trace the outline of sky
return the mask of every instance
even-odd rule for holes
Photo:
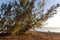
[[[47,21],[49,23],[44,27],[60,27],[60,6],[57,10],[57,14],[56,14],[51,18]],[[46,9],[47,9],[54,4],[60,3],[60,0],[46,0]]]
[[[8,3],[9,1],[13,1],[11,0],[0,0],[0,5],[3,3]]]
[[[57,10],[57,14],[54,15],[52,19],[51,17],[47,22],[49,23],[44,27],[60,27],[60,6]]]
[[[48,24],[43,27],[60,27],[60,6],[57,10],[57,14],[55,14],[51,19],[50,17],[47,21]],[[47,10],[48,9],[53,5],[57,5],[55,4],[60,3],[60,0],[45,0],[45,13]],[[35,5],[37,9],[37,2],[39,2],[39,0],[37,0],[36,4]]]
[[[57,10],[57,14],[56,14],[51,18],[50,18],[45,22],[49,23],[47,24],[42,28],[39,28],[38,30],[38,28],[34,30],[38,31],[49,32],[47,31],[52,32],[57,32],[58,33],[59,32],[60,34],[60,6]],[[60,3],[60,0],[46,0],[45,13],[47,10],[48,9],[53,5],[59,3]]]
[[[57,14],[56,14],[46,22],[49,23],[43,27],[60,27],[60,8],[57,9]],[[48,10],[53,4],[60,3],[60,0],[46,0],[45,12],[46,10],[47,12],[47,8]],[[3,3],[8,3],[9,1],[13,1],[11,0],[0,0],[0,5]],[[38,1],[40,0],[36,0]],[[37,5],[36,4],[36,6],[37,6]]]

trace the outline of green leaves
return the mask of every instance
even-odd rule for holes
[[[9,33],[11,31],[11,35],[16,35],[17,33],[22,33],[22,32],[24,33],[30,29],[32,28],[41,28],[44,24],[45,21],[47,21],[49,18],[52,17],[54,14],[56,14],[56,9],[60,6],[60,4],[53,5],[49,10],[48,9],[46,13],[44,13],[45,0],[43,0],[42,2],[38,4],[39,7],[34,11],[34,15],[32,11],[33,8],[34,8],[34,3],[35,3],[35,0],[31,0],[31,1],[30,0],[19,0],[20,3],[20,5],[18,4],[18,6],[16,7],[15,6],[12,6],[12,8],[9,9],[9,7],[7,8],[7,10],[4,11],[6,12],[7,14],[4,15],[4,16],[8,16],[6,18],[4,17],[5,19],[1,19],[4,20],[4,21],[1,21],[2,22],[2,24],[0,23],[0,25],[4,25],[5,23],[4,22],[5,20],[7,20],[8,23],[6,25],[8,25],[8,27],[10,30],[9,30]],[[13,13],[17,15],[13,15]],[[12,11],[11,9],[14,8]],[[15,24],[12,26],[13,23]],[[38,18],[36,18],[38,16]],[[11,21],[13,19],[13,21]],[[38,11],[36,12],[36,11]],[[6,19],[6,18],[8,18]],[[13,21],[15,21],[13,22]],[[7,5],[8,6],[8,5]],[[13,10],[14,10],[14,11]],[[12,15],[13,15],[13,16]],[[39,16],[38,15],[39,15]],[[15,23],[14,22],[15,22]],[[11,29],[12,28],[12,29]]]
[[[14,31],[12,31],[13,34],[17,33],[19,31],[21,33],[22,32],[25,33],[26,31],[29,30],[30,28],[41,28],[44,24],[45,21],[47,21],[53,15],[56,13],[56,9],[59,7],[59,4],[56,5],[54,5],[46,13],[44,13],[45,0],[44,0],[40,3],[39,7],[40,6],[36,11],[38,11],[37,13],[34,14],[32,14],[32,10],[34,7],[33,7],[34,6],[34,0],[31,0],[31,2],[29,2],[25,0],[23,1],[23,0],[20,1],[21,3],[20,7],[18,9],[15,9],[15,10],[18,10],[18,11],[16,11],[18,17],[17,18],[19,19],[19,21],[17,21],[17,23],[19,22],[21,22],[22,24],[21,24],[21,26],[15,26],[15,28],[17,28],[17,29],[14,29]],[[36,14],[40,15],[39,18],[36,18],[37,15]],[[23,12],[21,13],[22,10],[20,9],[23,8]],[[15,25],[20,25],[20,24],[15,24]],[[21,14],[18,16],[18,14]],[[21,19],[24,19],[21,21]],[[39,12],[38,10],[40,10]],[[24,23],[22,23],[23,21]],[[17,30],[16,32],[15,30]],[[27,3],[29,3],[27,4]],[[20,11],[18,12],[18,11]],[[16,19],[16,20],[18,20]],[[35,12],[35,11],[34,11]],[[25,24],[24,24],[25,23]],[[23,25],[22,25],[23,24]],[[18,29],[18,30],[17,29]],[[15,31],[15,32],[14,31]]]

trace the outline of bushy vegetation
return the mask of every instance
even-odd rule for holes
[[[11,33],[11,35],[16,35],[16,33],[22,33],[22,34],[29,30],[29,29],[34,28],[39,28],[43,26],[45,21],[49,20],[47,19],[53,16],[55,13],[56,15],[56,10],[60,5],[58,4],[54,5],[48,10],[47,11],[45,14],[44,12],[45,0],[42,0],[42,1],[38,3],[38,7],[39,5],[38,9],[35,9],[32,13],[32,10],[36,7],[34,5],[36,1],[37,0],[19,0],[19,3],[15,0],[13,4],[13,2],[9,2],[8,4],[2,3],[0,11],[0,26],[4,28],[7,27],[7,31]],[[36,13],[36,11],[37,11],[37,12]],[[37,16],[38,16],[38,17],[37,18]]]

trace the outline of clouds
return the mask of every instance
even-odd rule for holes
[[[57,10],[57,14],[56,14],[46,22],[48,22],[48,24],[44,26],[46,27],[60,27],[60,6]]]

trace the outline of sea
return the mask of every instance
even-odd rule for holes
[[[53,32],[60,33],[60,27],[44,27],[42,28],[35,28],[35,31],[47,32]]]

